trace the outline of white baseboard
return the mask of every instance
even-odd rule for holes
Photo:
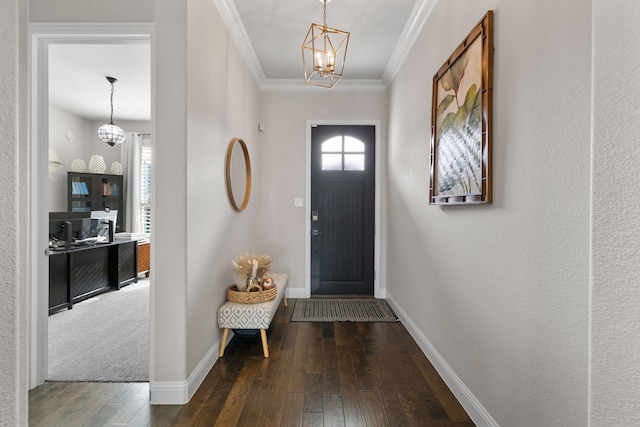
[[[150,388],[150,403],[153,405],[181,405],[186,403],[189,401],[188,392],[188,381],[151,381],[149,386]]]
[[[408,331],[476,425],[480,427],[499,427],[499,425],[448,364],[428,339],[395,300],[390,293],[385,290],[385,297]],[[165,382],[155,381],[150,382],[150,403],[156,405],[179,405],[188,403],[204,380],[207,375],[218,359],[220,341],[218,340],[210,349],[186,381]],[[304,288],[288,288],[286,292],[288,298],[304,298]],[[234,336],[230,334],[226,343]]]
[[[303,288],[287,288],[286,292],[287,298],[309,298],[305,289]],[[375,297],[379,299],[385,299],[387,296],[387,289],[378,289],[376,293]]]
[[[287,288],[285,293],[287,298],[306,298],[306,292],[304,288],[294,288],[288,287],[290,288]]]
[[[499,425],[448,364],[443,357],[402,308],[398,304],[393,298],[389,292],[386,292],[386,298],[402,322],[426,356],[442,378],[473,421],[479,427],[499,427]]]
[[[180,405],[188,403],[204,380],[207,375],[215,363],[218,359],[220,341],[218,340],[209,350],[194,370],[186,381],[165,382],[157,381],[150,382],[150,403],[156,405]]]
[[[287,288],[285,293],[287,298],[308,298],[307,291],[303,288]],[[376,291],[375,298],[382,299],[386,299],[386,289],[380,289]]]

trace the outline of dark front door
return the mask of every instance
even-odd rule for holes
[[[311,139],[312,152],[311,158],[311,295],[373,295],[374,285],[375,184],[375,125],[318,125],[312,128]]]

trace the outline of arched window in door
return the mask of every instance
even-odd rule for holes
[[[322,143],[322,171],[365,171],[365,144],[358,139],[350,136],[343,135],[333,137]]]

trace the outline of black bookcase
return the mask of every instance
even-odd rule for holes
[[[123,175],[96,174],[90,173],[68,172],[68,211],[73,212],[86,212],[103,210],[107,208],[118,211],[116,228],[115,232],[121,232],[125,231],[125,219],[123,185]]]

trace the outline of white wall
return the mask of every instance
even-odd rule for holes
[[[517,2],[481,0],[476,2],[440,1],[392,88],[389,101],[388,290],[469,389],[500,425],[638,425],[638,308],[636,255],[640,249],[637,233],[638,196],[632,190],[638,162],[637,104],[630,95],[638,90],[638,30],[633,19],[640,12],[634,0],[619,0],[614,9],[606,0],[594,0],[593,189],[590,193],[590,130],[591,2],[572,0],[561,2],[524,0]],[[200,0],[191,0],[188,7],[156,2],[156,110],[160,134],[154,166],[163,165],[157,176],[156,229],[164,245],[153,255],[157,270],[155,357],[153,379],[179,382],[188,377],[202,351],[219,337],[204,311],[215,309],[231,273],[223,265],[239,252],[255,246],[246,222],[259,222],[263,244],[254,248],[274,254],[276,270],[292,269],[293,285],[302,287],[301,256],[288,247],[302,248],[304,214],[292,207],[292,198],[303,195],[304,121],[308,118],[343,119],[385,116],[382,94],[324,95],[322,115],[311,105],[312,95],[263,93],[259,117],[268,129],[257,138],[250,128],[255,114],[254,87],[246,82],[243,70],[236,79],[219,75],[239,71],[233,47],[216,45],[225,52],[225,67],[216,67],[211,80],[223,79],[218,85],[204,80],[200,70],[190,70],[193,83],[187,84],[185,65],[208,64],[212,57],[187,60],[187,51],[207,50],[187,27],[187,14],[207,41],[221,28],[201,28],[211,7]],[[494,89],[494,205],[484,207],[441,208],[427,205],[427,171],[431,87],[429,78],[488,8],[496,11],[496,47]],[[0,144],[5,155],[0,157],[0,210],[8,232],[0,252],[0,361],[0,399],[0,418],[8,425],[27,424],[27,287],[26,238],[29,156],[26,135],[26,55],[25,42],[26,2],[2,0],[0,53],[13,61],[1,61]],[[253,154],[260,151],[259,173],[248,213],[228,214],[219,176],[224,148],[231,136],[244,136]],[[58,15],[45,0],[30,1],[33,20],[124,20],[122,16],[95,15],[97,1],[84,9],[71,0],[56,4]],[[205,226],[205,239],[193,237],[202,212],[186,214],[186,206],[211,208],[212,224],[221,219],[230,230],[224,235],[217,225]],[[331,96],[356,107],[336,111]],[[199,84],[222,101],[193,93]],[[591,320],[589,311],[589,255],[591,259]],[[213,259],[209,279],[204,263]],[[590,319],[592,345],[587,348]],[[589,230],[594,234],[589,254]],[[226,92],[227,77],[233,88]],[[200,189],[203,180],[211,189]]]
[[[152,83],[152,91],[155,95],[154,126],[155,148],[153,152],[152,195],[154,214],[152,228],[154,251],[152,251],[153,288],[151,305],[154,309],[151,315],[151,344],[152,362],[151,387],[155,386],[154,382],[180,382],[187,378],[186,354],[187,350],[186,333],[186,296],[187,280],[186,261],[187,257],[186,246],[186,147],[187,143],[186,116],[186,6],[177,2],[164,2],[158,1],[155,8],[155,34],[153,58],[155,58],[155,79]]]
[[[152,402],[162,402],[167,395],[163,390],[168,388],[174,390],[184,383],[197,386],[197,376],[205,373],[216,358],[220,335],[215,316],[217,308],[225,299],[225,290],[232,282],[232,258],[253,249],[257,236],[259,185],[253,187],[251,201],[247,210],[241,213],[232,212],[225,192],[224,163],[227,145],[234,136],[242,137],[248,144],[251,157],[260,158],[257,142],[258,93],[213,3],[206,0],[190,0],[185,3],[157,1],[155,11],[155,72],[154,203],[153,234],[156,251],[153,255],[155,324],[152,340],[155,358],[151,386]],[[256,165],[254,170],[259,175],[260,167]]]
[[[27,122],[27,36],[27,2],[16,0],[1,0],[0,5],[0,58],[0,100],[0,179],[0,214],[3,224],[3,244],[0,249],[0,385],[0,426],[28,425],[28,360],[27,297],[28,293],[27,254],[28,241],[29,161]]]
[[[71,170],[71,164],[74,159],[81,158],[88,165],[91,154],[89,143],[92,139],[91,132],[91,122],[54,106],[49,106],[49,150],[56,154],[62,163],[55,171],[49,172],[48,203],[50,212],[67,211],[67,172]],[[72,132],[73,138],[67,138],[67,132]]]
[[[262,190],[259,202],[261,213],[259,219],[262,250],[273,257],[273,271],[289,273],[289,288],[301,288],[295,294],[303,294],[305,279],[305,208],[294,208],[294,198],[306,196],[306,121],[311,119],[322,120],[380,120],[382,125],[380,142],[385,152],[386,140],[387,95],[383,92],[365,93],[351,93],[326,90],[322,92],[263,92],[260,109],[260,123],[265,123],[265,131],[260,133],[260,155],[261,173],[257,180]],[[386,169],[386,159],[377,159],[382,165],[382,171]],[[305,198],[305,206],[311,201]]]
[[[594,80],[593,100],[592,235],[591,329],[590,426],[623,426],[640,425],[640,315],[640,263],[637,258],[640,253],[640,196],[636,190],[640,160],[640,103],[636,95],[640,92],[640,77],[637,71],[640,66],[640,28],[636,19],[640,14],[640,3],[634,0],[621,0],[614,3],[604,0],[593,0]]]
[[[29,22],[152,22],[154,15],[154,0],[111,0],[106,2],[99,0],[58,0],[54,2],[47,0],[29,0]]]
[[[390,92],[388,211],[387,291],[460,380],[494,421],[504,426],[587,425],[589,288],[590,120],[591,2],[582,0],[558,1],[442,0],[437,3]],[[428,205],[428,183],[431,104],[431,77],[489,8],[495,11],[493,174],[494,204],[489,206],[441,207]]]
[[[71,166],[74,159],[82,159],[88,167],[92,155],[96,154],[102,156],[107,166],[105,173],[110,173],[112,162],[121,161],[121,145],[112,147],[100,140],[97,135],[97,130],[103,123],[93,122],[56,107],[49,106],[49,147],[58,157],[62,164],[55,171],[49,173],[49,211],[67,211],[67,172],[71,170]],[[132,131],[150,133],[150,122],[139,122],[121,121],[116,123],[127,132]],[[70,139],[67,135],[69,131],[72,136]]]
[[[220,336],[216,318],[217,308],[226,301],[226,288],[234,282],[232,260],[243,253],[257,250],[260,196],[262,188],[258,181],[252,186],[251,197],[247,209],[239,213],[232,209],[227,197],[225,182],[225,158],[228,145],[234,137],[242,138],[247,145],[252,162],[253,176],[260,176],[261,147],[258,143],[258,124],[259,93],[213,2],[209,0],[192,0],[188,2],[187,23],[187,140],[186,173],[187,267],[187,337],[188,343],[187,372],[191,373]]]
[[[67,198],[67,172],[71,170],[71,166],[74,159],[82,159],[88,167],[92,155],[96,154],[102,156],[107,166],[105,173],[110,173],[112,162],[121,161],[121,145],[112,147],[100,140],[97,134],[97,130],[103,123],[88,120],[54,106],[49,106],[49,147],[58,157],[62,164],[55,171],[49,173],[49,212],[68,211]],[[145,133],[150,133],[151,126],[150,122],[118,121],[117,124],[127,132],[131,131]],[[68,131],[73,135],[70,139],[67,135]]]

